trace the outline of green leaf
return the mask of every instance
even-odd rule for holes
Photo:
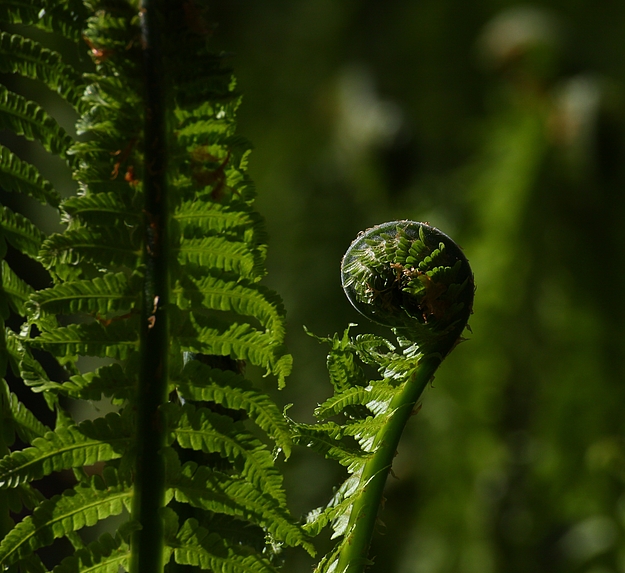
[[[5,568],[27,557],[39,548],[52,544],[54,540],[85,527],[94,525],[99,521],[113,515],[119,515],[125,507],[128,511],[132,497],[132,491],[128,485],[119,482],[113,469],[105,468],[103,480],[100,476],[94,476],[88,484],[80,483],[72,489],[43,502],[35,509],[32,515],[27,517],[15,526],[0,543],[0,567]]]
[[[92,280],[59,283],[51,288],[38,291],[33,297],[30,305],[31,319],[35,321],[41,316],[61,314],[70,314],[83,313],[104,318],[110,313],[116,313],[129,310],[139,302],[139,284],[130,284],[128,278],[122,273],[115,273],[96,277]]]
[[[73,324],[43,333],[30,342],[31,346],[49,351],[52,355],[60,357],[83,355],[125,359],[138,349],[137,318],[131,318],[112,322],[108,327],[96,322],[88,324]]]
[[[125,371],[119,363],[115,363],[103,366],[92,372],[72,375],[67,382],[60,383],[51,381],[39,363],[32,356],[25,347],[20,352],[20,373],[25,383],[32,388],[33,392],[44,392],[44,396],[50,396],[58,393],[69,398],[96,401],[101,400],[103,396],[112,398],[116,400],[127,400],[132,394],[136,386],[135,382],[127,376]]]
[[[350,328],[348,327],[340,339],[336,333],[333,339],[327,340],[332,346],[327,358],[327,365],[331,383],[337,391],[341,391],[355,385],[365,385],[365,377],[361,366],[356,361],[356,352],[353,346],[349,333]]]
[[[186,237],[197,237],[207,235],[225,235],[236,236],[243,239],[253,233],[255,242],[259,243],[265,238],[262,234],[262,218],[246,204],[230,204],[224,205],[220,203],[198,200],[194,197],[194,200],[184,201],[177,206],[173,218],[180,226],[180,233]]]
[[[356,405],[361,405],[367,408],[374,414],[385,412],[390,401],[397,391],[397,388],[384,383],[384,381],[376,381],[374,384],[366,387],[355,386],[336,393],[321,404],[315,409],[314,414],[317,419],[322,420],[341,413],[348,407]]]
[[[80,75],[70,66],[64,64],[59,54],[45,48],[33,40],[3,32],[0,35],[0,73],[17,73],[23,76],[43,82],[52,90],[58,93],[77,110],[84,108],[81,101],[85,86]]]
[[[9,91],[5,87],[0,85],[0,129],[6,129],[29,140],[39,141],[48,152],[69,159],[68,151],[74,141],[58,123],[39,106],[19,95]]]
[[[282,413],[271,399],[265,394],[254,388],[253,384],[240,375],[234,372],[211,368],[197,360],[192,360],[185,365],[179,389],[182,396],[190,400],[215,402],[228,409],[237,410],[243,409],[251,419],[276,442],[277,446],[282,450],[288,459],[292,446],[289,427]]]
[[[76,426],[67,426],[58,428],[53,432],[48,431],[43,438],[39,437],[32,440],[32,447],[11,453],[0,461],[0,488],[13,488],[23,483],[33,481],[60,470],[87,466],[103,461],[119,458],[129,444],[129,427],[118,414],[113,413],[93,421],[87,420]]]
[[[60,564],[53,569],[51,573],[117,573],[121,570],[127,570],[130,556],[130,548],[128,543],[124,541],[119,534],[114,537],[106,533],[97,540],[91,543],[85,549],[80,549],[70,556],[65,558]]]
[[[182,565],[188,565],[210,571],[218,571],[222,573],[277,573],[277,569],[259,555],[250,552],[247,548],[229,544],[216,533],[211,533],[207,530],[199,526],[196,520],[190,518],[182,526],[175,540],[170,541],[169,545],[173,547],[175,562]]]
[[[285,508],[280,507],[272,497],[265,494],[246,481],[188,462],[182,468],[182,475],[172,484],[176,501],[190,504],[194,507],[233,516],[258,525],[269,531],[274,538],[291,546],[302,546],[313,555],[314,550],[303,530],[292,519]]]
[[[218,453],[231,462],[242,477],[249,481],[257,488],[272,496],[281,507],[286,507],[286,496],[283,488],[282,477],[275,467],[273,457],[264,444],[248,432],[242,422],[235,422],[228,416],[221,415],[204,408],[197,409],[190,404],[185,404],[178,414],[176,426],[172,430],[176,440],[181,447],[212,453]]]
[[[333,459],[337,461],[342,465],[347,467],[352,471],[361,466],[363,462],[370,457],[369,453],[363,451],[354,445],[351,446],[342,441],[346,434],[343,427],[338,424],[331,422],[327,422],[324,424],[310,425],[302,424],[295,424],[293,441],[298,444],[312,449],[329,459]]]
[[[233,323],[223,329],[214,328],[204,324],[208,322],[204,316],[191,314],[190,321],[191,329],[187,328],[181,335],[181,345],[194,351],[209,355],[230,356],[237,359],[248,360],[253,364],[263,367],[267,372],[277,376],[281,388],[284,384],[284,380],[291,370],[292,364],[292,357],[285,353],[285,349],[281,344],[277,344],[273,337],[263,332],[260,332],[247,323]]]
[[[21,159],[6,147],[0,145],[0,186],[4,191],[27,195],[37,200],[42,203],[47,203],[55,207],[59,205],[60,201],[60,197],[53,187],[52,184],[41,175],[36,167]]]
[[[121,223],[133,226],[140,224],[143,215],[138,207],[132,204],[130,200],[125,200],[122,193],[127,184],[114,184],[120,188],[113,192],[102,192],[70,197],[62,203],[62,208],[70,217],[77,218],[86,223],[96,225],[108,225],[115,226]],[[106,184],[111,185],[112,181]]]
[[[127,228],[98,228],[92,227],[88,229],[84,228],[71,229],[62,234],[55,234],[48,238],[42,245],[41,258],[42,262],[47,268],[62,267],[85,261],[92,263],[98,267],[125,266],[133,270],[138,267],[141,253],[138,235]]]
[[[208,236],[210,237],[183,239],[178,248],[173,249],[177,254],[178,262],[182,265],[188,264],[228,272],[232,272],[244,278],[252,280],[258,280],[265,274],[261,263],[246,243],[233,241],[220,236]]]
[[[38,391],[36,386],[51,383],[48,375],[45,370],[41,365],[32,355],[29,348],[25,344],[25,340],[22,336],[15,334],[12,330],[7,330],[7,347],[10,358],[14,361],[15,369],[23,379],[25,384],[33,387],[33,391]]]
[[[19,400],[15,394],[11,393],[8,396],[7,405],[11,419],[20,438],[27,443],[32,443],[35,438],[40,437],[49,432],[49,428],[40,422],[30,410],[23,404]],[[2,462],[0,459],[0,467]]]
[[[280,299],[275,293],[262,286],[208,275],[198,279],[194,279],[190,276],[182,277],[176,282],[172,290],[173,297],[177,305],[182,309],[202,307],[222,311],[233,311],[240,315],[254,317],[265,327],[266,331],[276,342],[280,343],[284,337],[285,312]]]
[[[136,384],[126,373],[126,372],[119,363],[114,363],[99,368],[94,372],[71,376],[68,381],[58,385],[58,391],[72,398],[95,401],[100,400],[102,396],[111,397],[117,400],[128,399],[134,391]]]
[[[39,229],[24,216],[11,210],[7,207],[0,205],[0,222],[4,236],[8,242],[20,252],[27,255],[32,258],[36,259],[45,236]]]
[[[0,4],[0,21],[11,23],[27,24],[38,27],[46,31],[58,33],[69,39],[76,41],[81,41],[86,17],[85,5],[79,0],[40,0],[35,4],[22,0],[3,0]]]
[[[4,260],[1,261],[2,288],[12,309],[23,318],[26,314],[26,302],[34,291],[32,287],[18,277]]]

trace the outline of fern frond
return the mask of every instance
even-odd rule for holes
[[[82,40],[82,31],[85,25],[86,13],[85,5],[79,0],[41,0],[36,4],[21,0],[4,0],[0,6],[0,21],[11,23],[31,25],[46,31],[58,33],[71,40],[78,41]]]
[[[139,238],[126,228],[103,228],[83,228],[71,229],[62,234],[56,234],[44,241],[40,255],[42,263],[49,269],[71,265],[85,261],[101,268],[124,266],[134,270],[138,265],[140,258],[140,249]]]
[[[18,213],[16,213],[7,207],[0,205],[0,222],[3,234],[7,241],[19,251],[29,256],[34,259],[36,259],[45,236],[30,220]]]
[[[284,384],[284,379],[290,373],[292,365],[292,357],[286,353],[282,344],[276,344],[275,340],[270,336],[253,328],[249,323],[234,323],[222,329],[211,327],[215,322],[209,322],[204,316],[192,314],[186,329],[181,332],[181,344],[188,349],[209,355],[231,356],[239,359],[248,360],[253,364],[265,368],[267,372],[273,374],[278,378],[280,387]]]
[[[27,385],[36,386],[50,382],[49,376],[41,365],[32,355],[31,351],[25,344],[24,338],[7,328],[6,333],[7,351],[14,370],[20,374]]]
[[[22,160],[6,147],[0,145],[0,185],[3,190],[30,196],[42,203],[47,203],[55,207],[60,203],[60,197],[49,181],[44,178],[34,166],[27,162]]]
[[[310,448],[327,458],[336,460],[342,465],[347,467],[352,472],[358,468],[370,457],[369,453],[359,448],[354,444],[350,445],[343,441],[344,436],[348,435],[339,424],[329,422],[322,425],[316,425],[296,424],[294,428],[294,440],[297,444],[305,446]]]
[[[285,312],[279,297],[258,283],[265,274],[266,236],[260,216],[251,208],[256,192],[246,172],[251,145],[235,133],[234,113],[241,99],[221,55],[208,53],[205,34],[192,33],[189,13],[197,3],[161,3],[140,12],[135,1],[111,0],[40,0],[35,8],[23,0],[8,0],[0,5],[0,19],[58,31],[91,49],[96,73],[80,74],[35,41],[0,33],[0,54],[11,60],[2,71],[37,79],[64,97],[81,115],[76,128],[82,141],[74,142],[40,107],[7,90],[0,92],[0,127],[37,142],[69,163],[79,187],[79,195],[61,201],[35,168],[0,148],[0,185],[59,207],[66,231],[46,237],[24,218],[4,209],[3,234],[8,242],[43,265],[52,277],[51,287],[33,292],[4,264],[2,312],[8,315],[8,305],[26,318],[19,334],[6,331],[7,356],[12,368],[33,391],[42,394],[57,416],[56,432],[50,432],[12,401],[14,428],[32,444],[0,460],[0,483],[15,509],[37,505],[0,543],[0,568],[20,568],[28,573],[44,573],[35,552],[64,536],[77,551],[54,569],[54,573],[113,572],[119,567],[147,571],[136,556],[153,554],[229,573],[275,572],[270,556],[279,545],[299,546],[313,553],[309,535],[289,513],[281,477],[270,448],[263,443],[266,434],[288,458],[292,447],[291,428],[276,404],[238,373],[183,361],[183,352],[230,358],[236,366],[246,361],[277,377],[281,387],[293,361],[284,348]],[[105,537],[85,548],[78,531],[125,508],[142,527],[133,532],[131,559],[126,536]],[[64,398],[94,400],[110,396],[121,413],[76,425],[62,406]],[[80,483],[62,495],[43,501],[33,496],[28,482],[71,468]],[[180,448],[201,451],[227,471],[188,463],[181,468],[173,449],[166,447],[167,430]],[[151,47],[154,18],[168,27],[162,35],[163,60]],[[117,360],[92,372],[82,372],[84,355]],[[168,82],[162,99],[151,97],[162,88],[149,78],[161,64]],[[235,418],[241,409],[264,434],[259,438]],[[104,461],[104,478],[87,478],[84,467]],[[196,516],[178,531],[174,508]],[[164,533],[173,542],[169,549],[159,546]],[[176,396],[201,403],[175,405]],[[43,354],[55,361],[52,368],[38,358]],[[115,468],[128,480],[120,484]]]
[[[62,209],[71,218],[79,218],[83,223],[98,225],[115,225],[121,222],[133,226],[140,224],[141,214],[140,209],[130,198],[126,199],[123,192],[129,186],[125,183],[107,182],[107,186],[117,186],[116,192],[100,192],[72,197],[63,202]],[[91,184],[90,190],[97,185]]]
[[[252,317],[259,321],[269,334],[280,344],[284,336],[285,313],[280,299],[270,290],[262,286],[220,277],[215,277],[209,275],[196,280],[191,277],[183,277],[175,283],[172,293],[178,306],[182,309],[202,307],[215,310],[232,311],[240,315]]]
[[[78,111],[85,107],[81,100],[85,86],[80,74],[72,67],[64,64],[59,54],[45,48],[33,40],[4,32],[0,34],[0,73],[17,73],[23,76],[43,82],[46,86],[60,95]]]
[[[199,526],[197,520],[189,519],[184,523],[175,539],[170,541],[169,545],[173,548],[174,561],[181,565],[187,565],[198,567],[203,570],[218,571],[225,573],[248,573],[252,572],[265,573],[278,573],[276,569],[265,559],[244,547],[228,543],[216,533],[211,533],[206,529]]]
[[[32,347],[46,350],[54,356],[63,357],[84,355],[106,357],[123,360],[127,358],[138,349],[138,335],[135,326],[137,321],[135,317],[114,322],[106,326],[99,322],[94,322],[87,324],[72,324],[45,332],[29,342]]]
[[[29,140],[38,141],[48,152],[63,157],[70,165],[73,160],[67,153],[73,143],[73,139],[65,131],[51,116],[35,103],[0,86],[0,129],[6,129]]]
[[[368,382],[361,366],[352,340],[349,334],[351,328],[355,324],[350,324],[344,332],[342,336],[335,334],[332,338],[316,336],[305,328],[305,332],[310,336],[320,342],[329,345],[331,349],[328,354],[327,359],[327,366],[331,382],[336,391],[340,392],[354,386],[366,386]]]
[[[34,392],[42,392],[49,397],[60,394],[69,398],[96,401],[106,397],[121,401],[129,399],[134,390],[135,382],[127,375],[126,371],[119,363],[115,363],[99,367],[93,372],[72,375],[68,381],[59,383],[50,380],[46,372],[30,353],[27,347],[22,344],[15,354],[19,367],[20,374],[27,385],[31,387]],[[9,339],[12,344],[21,343],[14,334]]]
[[[26,311],[25,309],[27,301],[34,291],[30,285],[18,277],[4,260],[0,262],[2,269],[2,288],[9,304],[13,310],[21,316],[25,316]]]
[[[236,273],[242,277],[254,281],[258,280],[264,275],[264,268],[258,256],[250,250],[246,243],[233,241],[221,236],[209,236],[197,239],[193,238],[182,240],[180,246],[176,249],[178,262],[182,265],[193,265],[210,268],[220,271]]]
[[[219,203],[202,201],[194,197],[194,199],[182,202],[178,205],[172,219],[179,224],[181,235],[188,237],[195,237],[206,235],[236,236],[243,240],[251,234],[255,243],[261,243],[264,239],[264,233],[261,216],[244,203],[223,204]]]
[[[58,391],[69,397],[86,400],[99,400],[104,396],[120,401],[129,399],[134,391],[136,383],[127,374],[120,364],[115,363],[98,368],[93,372],[71,376],[69,380],[59,385]]]
[[[100,462],[119,458],[129,445],[129,430],[128,425],[119,414],[111,413],[104,417],[93,421],[87,420],[76,426],[56,428],[55,432],[48,431],[44,437],[37,437],[32,442],[32,447],[14,452],[0,460],[0,488],[10,488],[39,479],[56,471],[73,468],[80,468]]]
[[[315,416],[322,422],[315,424],[303,424],[292,422],[295,442],[313,449],[329,459],[334,459],[347,468],[348,476],[325,508],[317,509],[308,516],[305,528],[311,535],[318,535],[327,525],[332,527],[334,539],[339,539],[333,550],[320,561],[315,570],[319,573],[327,573],[337,566],[336,561],[350,546],[361,506],[367,498],[369,485],[376,478],[377,488],[391,466],[378,467],[376,456],[383,445],[380,438],[396,411],[392,401],[402,394],[408,380],[417,367],[420,355],[409,356],[385,339],[374,335],[349,336],[351,324],[341,336],[336,335],[331,338],[315,338],[329,345],[328,368],[335,393],[315,409]],[[364,365],[375,366],[381,377],[364,383]],[[337,422],[327,420],[335,415],[339,417]],[[367,506],[371,512],[378,509]]]
[[[254,422],[275,441],[278,448],[282,450],[288,459],[292,445],[290,430],[282,413],[271,399],[265,394],[254,388],[251,382],[235,372],[211,368],[197,360],[190,360],[184,367],[178,389],[183,397],[190,400],[199,401],[213,402],[231,410],[244,410],[249,417]]]
[[[30,310],[31,320],[36,322],[38,318],[47,315],[83,313],[104,318],[111,313],[126,311],[138,304],[139,295],[137,292],[139,284],[134,284],[122,273],[108,274],[88,280],[60,283],[51,288],[38,291],[31,299],[32,308]]]
[[[190,504],[195,507],[236,517],[260,526],[270,532],[275,539],[285,543],[289,546],[303,546],[309,553],[314,554],[314,549],[300,526],[296,524],[285,509],[279,506],[273,498],[265,494],[246,481],[188,462],[182,468],[180,477],[172,484],[176,501]]]
[[[76,128],[79,135],[88,133],[97,137],[91,142],[85,142],[75,145],[72,152],[81,155],[91,163],[98,158],[112,167],[116,161],[116,157],[123,154],[130,160],[132,156],[132,151],[138,141],[138,135],[142,130],[142,114],[136,114],[141,108],[141,96],[129,89],[128,83],[118,77],[87,74],[85,78],[93,82],[86,88],[85,101],[94,105],[77,122]],[[110,169],[103,171],[95,171],[86,164],[79,172],[82,180],[86,182],[116,179]],[[107,150],[110,156],[106,158]]]
[[[314,414],[317,419],[322,420],[341,413],[351,406],[358,405],[363,405],[370,411],[376,414],[383,412],[396,392],[396,387],[389,385],[382,380],[372,385],[365,387],[356,386],[343,391],[336,393],[321,404],[315,409]]]
[[[346,528],[349,520],[352,505],[355,497],[359,491],[358,487],[360,474],[356,473],[346,479],[337,490],[326,507],[313,510],[306,517],[306,522],[303,527],[312,536],[316,536],[325,528],[331,524],[333,531],[332,540],[344,534]]]
[[[5,402],[8,411],[5,415],[10,415],[11,420],[16,432],[25,443],[32,444],[34,439],[45,435],[50,429],[39,421],[29,409],[25,405],[20,402],[18,397],[14,394],[9,392],[6,382],[2,381],[7,398]],[[0,460],[1,465],[3,460]]]
[[[80,549],[70,556],[65,558],[60,564],[53,569],[51,573],[116,573],[127,570],[130,556],[130,548],[128,543],[118,534],[114,537],[109,534],[104,534],[98,540],[91,543],[84,549]]]
[[[94,525],[99,521],[113,515],[119,515],[125,508],[129,509],[132,493],[127,484],[119,480],[115,471],[111,467],[104,470],[104,479],[96,475],[87,483],[80,483],[60,496],[56,496],[43,502],[34,509],[32,516],[27,517],[15,526],[0,543],[0,565],[4,568],[26,558],[38,549],[49,545],[55,540],[85,527]]]
[[[180,446],[209,453],[217,453],[232,463],[237,472],[257,488],[272,496],[281,507],[286,507],[286,495],[283,488],[282,477],[275,467],[273,457],[264,444],[247,431],[243,423],[234,421],[228,416],[221,415],[204,408],[197,409],[190,404],[185,404],[177,414],[173,435]]]

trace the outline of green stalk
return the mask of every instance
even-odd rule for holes
[[[6,344],[5,321],[9,314],[8,307],[4,292],[0,290],[0,377],[2,386],[0,390],[0,457],[4,457],[10,453],[9,444],[6,443],[5,438],[9,433],[4,426],[10,424],[8,418],[10,394],[8,385],[4,379],[6,373],[8,352]],[[8,491],[3,489],[0,493],[0,540],[11,530],[12,526],[8,501]],[[7,249],[1,226],[0,224],[0,262],[4,259]],[[4,284],[3,279],[2,268],[0,265],[0,285]]]
[[[401,436],[418,400],[441,362],[441,354],[430,354],[422,358],[417,367],[406,382],[404,388],[394,398],[389,407],[393,413],[383,429],[377,437],[374,446],[374,454],[364,467],[360,482],[364,487],[364,492],[353,505],[347,530],[349,533],[339,557],[336,573],[361,573],[368,562],[367,556],[386,482]]]
[[[137,399],[137,454],[132,517],[141,524],[141,529],[134,533],[131,542],[130,573],[161,573],[163,569],[163,541],[164,529],[162,513],[165,496],[165,467],[162,450],[165,443],[166,429],[161,409],[167,398],[168,374],[168,322],[167,309],[169,290],[167,223],[166,154],[166,129],[162,65],[160,50],[158,0],[143,0],[141,6],[142,44],[144,51],[145,101],[144,189],[145,201],[145,234],[144,249],[145,279],[142,305],[140,343],[141,366]]]

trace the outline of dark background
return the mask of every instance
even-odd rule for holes
[[[239,130],[255,144],[250,171],[259,191],[258,208],[266,218],[270,237],[268,283],[284,296],[289,318],[289,347],[295,358],[294,372],[279,400],[296,403],[289,413],[307,421],[315,404],[331,393],[324,364],[325,349],[303,333],[303,324],[318,335],[330,335],[357,321],[360,333],[372,328],[349,306],[340,289],[339,266],[342,255],[358,231],[390,219],[427,220],[462,244],[475,272],[477,289],[471,336],[446,361],[424,398],[422,411],[408,425],[387,489],[387,498],[372,551],[378,573],[556,573],[625,571],[624,423],[625,228],[623,224],[625,181],[625,3],[613,1],[599,3],[558,0],[527,5],[495,0],[243,1],[214,2],[214,45],[234,53],[232,61],[244,98],[239,114]],[[298,453],[287,465],[293,510],[301,513],[327,501],[339,471]],[[291,563],[286,570],[309,571],[308,562]]]
[[[463,246],[475,272],[477,288],[470,340],[458,347],[441,368],[402,441],[372,551],[375,573],[615,573],[625,571],[625,460],[624,425],[625,228],[622,222],[625,205],[625,3],[618,1],[551,0],[529,6],[498,0],[230,0],[214,2],[208,17],[217,23],[212,46],[229,52],[244,100],[239,113],[239,131],[255,144],[250,170],[259,192],[257,207],[266,218],[270,239],[268,284],[283,296],[289,317],[288,345],[296,362],[286,390],[274,394],[296,420],[311,421],[313,407],[331,393],[325,369],[325,349],[303,332],[303,325],[322,337],[341,331],[352,321],[360,324],[356,332],[371,330],[343,298],[339,278],[340,258],[359,230],[393,219],[420,219],[439,227]],[[338,467],[299,450],[285,466],[292,509],[298,516],[326,502],[343,475]],[[47,164],[40,149],[23,150],[67,196],[73,185],[59,164]],[[313,561],[289,551],[285,572],[310,572]],[[75,120],[46,95],[44,104],[69,126]],[[44,210],[30,215],[53,231]],[[2,139],[17,152],[22,142]]]

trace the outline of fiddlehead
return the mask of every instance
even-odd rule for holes
[[[374,321],[391,327],[397,338],[396,344],[375,335],[358,335],[352,339],[348,328],[343,336],[324,340],[332,346],[328,358],[328,367],[336,393],[316,409],[317,425],[294,424],[299,441],[347,467],[350,474],[326,508],[310,513],[308,527],[311,533],[317,533],[328,524],[332,525],[335,537],[342,537],[335,549],[319,563],[316,572],[357,573],[367,564],[367,553],[384,487],[400,437],[417,401],[443,359],[458,342],[471,313],[474,290],[473,276],[465,255],[450,238],[429,225],[410,221],[397,221],[380,225],[360,234],[347,251],[341,266],[342,283],[348,299],[360,313]],[[366,381],[361,365],[374,366],[381,378]]]
[[[397,333],[431,351],[435,349],[444,356],[454,345],[462,333],[471,312],[474,287],[471,269],[463,252],[449,237],[437,229],[424,223],[409,221],[395,221],[376,226],[359,235],[346,252],[341,265],[342,284],[347,297],[355,308],[366,317],[381,324],[397,329]]]

